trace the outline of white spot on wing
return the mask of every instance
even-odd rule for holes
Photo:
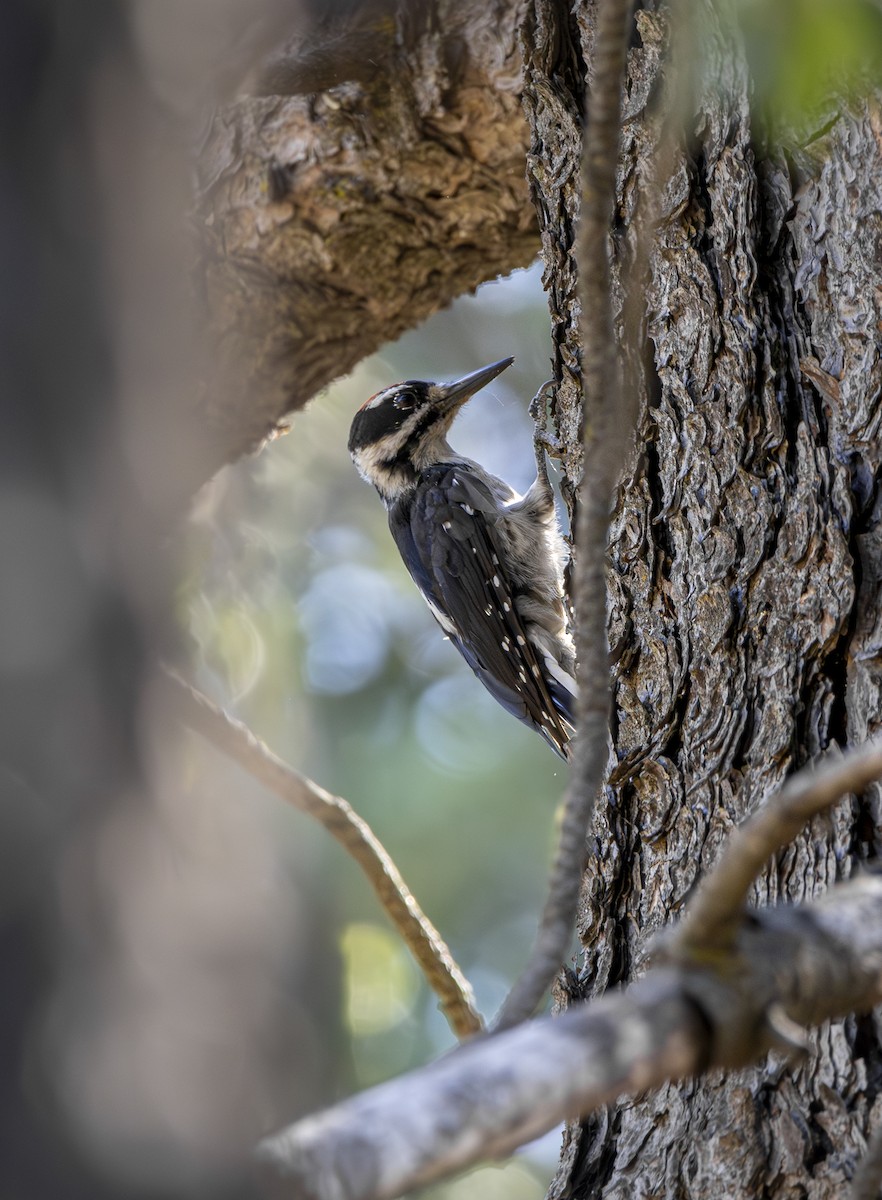
[[[575,681],[552,656],[546,653],[544,656],[545,667],[548,675],[564,686],[568,692],[575,696],[576,690],[576,685]]]
[[[449,635],[454,635],[456,632],[455,626],[448,616],[429,600],[424,597],[428,607],[438,623],[445,632]]]

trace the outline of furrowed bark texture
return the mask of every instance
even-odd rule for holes
[[[217,463],[236,457],[270,434],[282,418],[371,352],[485,280],[527,265],[538,251],[536,222],[523,175],[528,133],[522,113],[522,56],[517,37],[524,3],[478,5],[468,0],[440,0],[436,3],[402,5],[373,31],[370,54],[380,65],[372,79],[354,80],[351,74],[366,64],[359,42],[351,52],[333,41],[319,79],[314,77],[315,47],[305,46],[306,71],[296,61],[270,72],[269,83],[310,94],[243,97],[216,112],[200,159],[198,220],[203,244],[198,275],[217,345],[217,367],[201,398],[205,428]],[[314,89],[337,71],[336,86],[329,92]]]
[[[795,768],[833,742],[859,742],[879,728],[882,553],[879,471],[882,299],[882,116],[875,102],[846,111],[819,138],[785,153],[758,151],[751,123],[749,75],[740,39],[723,3],[703,3],[690,13],[707,24],[688,128],[691,143],[665,185],[647,295],[646,409],[638,442],[642,449],[617,508],[610,549],[615,700],[611,771],[585,881],[580,926],[586,956],[574,992],[589,996],[635,976],[647,937],[677,915],[695,882],[713,863],[728,832]],[[880,1031],[876,1017],[852,1017],[821,1029],[803,1066],[732,1073],[619,1107],[570,1131],[552,1195],[581,1197],[840,1196],[869,1130],[882,1119]],[[557,416],[569,484],[578,480],[578,306],[572,253],[582,88],[591,52],[592,5],[538,0],[526,24],[526,98],[532,126],[531,183],[537,199],[561,379]],[[772,865],[753,893],[760,904],[815,895],[879,852],[880,793],[876,786],[818,821]],[[631,251],[632,225],[661,119],[649,105],[666,33],[662,16],[649,5],[637,14],[630,64],[613,259],[618,272]]]

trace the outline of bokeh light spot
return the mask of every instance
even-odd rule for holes
[[[417,999],[419,982],[416,970],[401,942],[390,932],[376,925],[358,922],[348,925],[341,936],[341,951],[344,958],[346,1019],[347,1025],[354,1036],[368,1036],[386,1031],[403,1021],[412,1013]]]
[[[383,669],[392,636],[402,617],[402,608],[408,608],[395,585],[382,573],[360,565],[340,564],[318,573],[313,579],[300,604],[300,616],[307,643],[305,669],[309,686],[317,692],[329,694],[348,694],[359,690],[378,676]]]

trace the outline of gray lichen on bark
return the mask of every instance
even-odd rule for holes
[[[841,115],[810,147],[766,146],[754,126],[749,68],[737,26],[725,4],[701,4],[702,56],[685,149],[665,183],[646,299],[647,377],[640,453],[614,516],[610,550],[611,624],[615,702],[611,774],[594,830],[595,856],[586,876],[580,929],[586,954],[576,992],[591,995],[635,976],[649,935],[676,917],[699,876],[712,865],[729,830],[797,766],[834,742],[861,741],[879,726],[879,466],[882,172],[879,110],[873,101]],[[840,1195],[868,1129],[882,1116],[875,1082],[881,1060],[875,1021],[851,1018],[822,1029],[805,1064],[792,1072],[777,1063],[629,1103],[570,1131],[555,1195],[621,1197],[639,1195]],[[527,108],[532,123],[531,184],[537,199],[562,384],[556,413],[570,486],[578,480],[578,309],[572,252],[582,83],[591,54],[592,5],[569,6],[542,0],[527,25]],[[877,789],[819,821],[771,867],[754,892],[758,903],[815,895],[879,850]],[[658,128],[658,71],[665,16],[648,5],[637,16],[629,70],[620,172],[619,224],[612,240],[615,269],[626,266]],[[824,395],[800,367],[810,359],[832,380]]]

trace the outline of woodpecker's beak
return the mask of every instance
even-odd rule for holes
[[[450,384],[437,385],[436,402],[446,412],[452,412],[500,374],[514,361],[513,357],[509,357],[480,369]]]

